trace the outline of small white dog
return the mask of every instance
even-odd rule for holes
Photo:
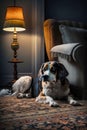
[[[29,97],[30,95],[28,91],[28,93],[24,93],[28,90],[30,90],[32,83],[32,77],[30,76],[24,76],[20,77],[12,86],[12,90],[13,92],[12,96],[14,96],[14,95],[18,97],[19,98],[25,97]]]
[[[12,86],[12,93],[11,90],[7,89],[2,89],[0,92],[0,96],[10,95],[13,96],[17,96],[19,98],[27,97],[31,97],[31,90],[33,78],[30,76],[23,76],[21,77],[17,80],[16,81]],[[27,92],[26,93],[26,91],[27,91]]]
[[[59,63],[55,61],[50,61],[48,62],[47,62],[43,64],[42,65],[39,72],[39,82],[41,82],[41,85],[42,89],[38,97],[36,97],[36,102],[43,103],[47,103],[51,106],[59,106],[59,105],[55,100],[55,99],[59,99],[66,98],[69,103],[69,104],[74,105],[81,105],[75,100],[74,100],[70,94],[69,82],[67,78],[65,77],[69,74],[68,73],[66,69],[63,64]]]

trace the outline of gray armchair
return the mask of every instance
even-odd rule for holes
[[[47,54],[48,58],[48,60],[58,60],[58,62],[61,62],[65,66],[69,73],[68,77],[67,77],[70,83],[71,90],[78,98],[85,99],[87,98],[87,94],[86,79],[86,70],[87,72],[86,66],[86,62],[87,40],[87,25],[81,23],[66,21],[58,21],[54,19],[49,19],[44,22],[44,34],[46,49]]]

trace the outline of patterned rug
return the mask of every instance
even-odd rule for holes
[[[48,106],[48,104],[40,104],[36,103],[34,98],[30,99],[18,99],[15,97],[8,96],[6,97],[0,97],[0,130],[87,130],[87,101],[80,101],[84,104],[81,106],[72,106],[64,102],[59,102],[61,107],[56,107],[56,108]]]

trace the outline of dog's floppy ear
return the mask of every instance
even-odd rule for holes
[[[62,63],[58,63],[58,69],[57,78],[61,80],[62,79],[63,79],[67,76],[68,76],[69,73],[68,72],[65,67]]]
[[[42,79],[43,72],[44,64],[45,63],[43,63],[40,68],[38,75],[39,81],[43,80]]]

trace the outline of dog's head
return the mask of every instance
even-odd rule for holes
[[[62,80],[65,79],[66,76],[68,76],[68,72],[64,66],[64,65],[55,61],[51,61],[43,63],[39,71],[39,72],[38,76],[40,81],[44,78],[42,77],[45,77],[45,82],[46,80],[53,81],[57,81],[58,79]]]

